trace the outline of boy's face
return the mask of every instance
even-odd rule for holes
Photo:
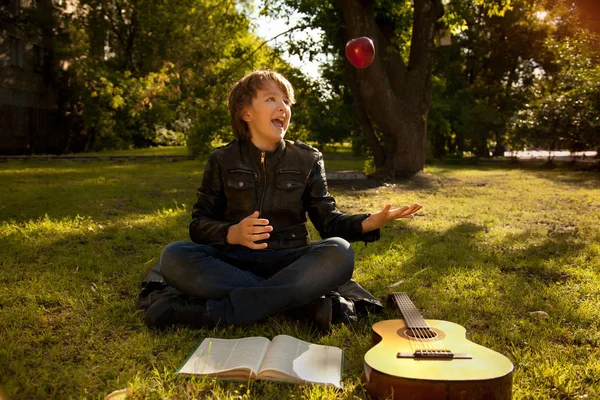
[[[284,93],[275,82],[268,82],[264,89],[258,89],[255,97],[253,97],[251,105],[244,108],[242,115],[243,120],[247,122],[249,130],[251,134],[251,139],[255,146],[262,150],[274,150],[283,139],[289,126],[291,115],[290,101]]]

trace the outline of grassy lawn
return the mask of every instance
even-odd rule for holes
[[[188,148],[184,146],[156,146],[158,147],[153,147],[124,150],[116,150],[93,152],[85,153],[84,156],[186,156],[190,154]],[[320,148],[324,154],[336,157],[352,157],[352,149],[350,144],[340,144],[336,143],[325,145],[322,149],[317,143],[311,142],[309,144]],[[219,146],[227,143],[215,143],[215,146]]]
[[[347,144],[331,144],[322,149],[325,159],[328,160],[327,164],[328,170],[354,170],[363,171],[366,159],[366,157],[352,157],[351,147]],[[186,146],[162,146],[137,149],[94,152],[81,154],[87,157],[92,156],[106,157],[113,156],[189,156],[190,154]],[[315,142],[310,144],[319,147]],[[75,156],[80,154],[74,154]]]
[[[190,154],[188,148],[185,146],[159,146],[157,147],[152,147],[136,149],[105,151],[85,153],[86,156],[156,156],[186,156]]]
[[[204,165],[201,160],[173,162],[150,161],[137,163],[11,162],[0,163],[0,335],[0,385],[8,399],[100,398],[117,389],[130,388],[134,399],[218,398],[223,399],[366,398],[360,383],[363,356],[370,346],[370,326],[379,320],[399,318],[393,309],[355,325],[337,326],[328,335],[319,335],[300,323],[277,316],[249,327],[208,330],[174,329],[159,333],[146,328],[134,306],[141,280],[167,242],[187,239],[187,226]],[[501,166],[434,166],[428,167],[424,176],[414,180],[370,189],[335,186],[330,188],[343,212],[376,212],[387,202],[397,205],[419,202],[425,206],[415,221],[397,221],[383,229],[381,241],[367,245],[356,243],[356,280],[378,297],[405,290],[426,318],[448,320],[465,326],[468,339],[505,354],[514,364],[514,399],[591,399],[600,397],[600,176],[590,173]],[[258,382],[235,383],[176,376],[175,371],[205,336],[229,338],[256,335],[270,337],[285,333],[305,340],[344,348],[343,392],[317,387]],[[540,320],[529,313],[544,310],[550,318]]]

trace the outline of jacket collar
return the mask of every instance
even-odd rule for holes
[[[243,149],[248,152],[252,160],[256,160],[260,162],[262,150],[261,150],[254,145],[251,140],[245,140],[240,143]],[[272,151],[265,151],[266,160],[270,162],[278,161],[282,156],[284,154],[286,145],[286,141],[282,140],[278,145],[276,149]]]

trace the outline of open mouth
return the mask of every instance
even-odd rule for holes
[[[284,127],[284,119],[282,118],[274,118],[276,119],[272,119],[271,121],[274,126],[280,129],[283,129]]]

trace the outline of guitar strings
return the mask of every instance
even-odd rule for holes
[[[401,294],[397,293],[394,293],[393,296],[394,300],[400,311],[405,321],[405,324],[409,329],[412,334],[413,331],[411,327],[411,317],[408,311],[405,306],[401,297]],[[414,354],[415,347],[414,349],[413,344],[411,340],[409,340],[409,343]]]
[[[407,312],[408,316],[408,322],[411,326],[411,332],[416,336],[418,344],[422,347],[418,349],[426,354],[431,354],[435,351],[435,347],[429,339],[430,339],[430,329],[412,302],[405,293],[402,297],[404,304],[410,308],[410,312]]]
[[[431,329],[424,320],[412,302],[405,293],[395,293],[394,297],[406,321],[406,323],[412,333],[415,337],[417,342],[422,348],[421,350],[425,352],[425,354],[431,355],[440,351],[442,349],[436,349],[436,347],[430,339],[435,336]]]
[[[407,301],[411,304],[414,309],[417,321],[422,322],[414,325],[418,325],[415,329],[420,340],[419,342],[422,347],[422,352],[426,355],[434,355],[441,352],[443,350],[435,345],[439,344],[435,341],[431,340],[436,335],[428,325],[422,317],[419,312],[411,301],[407,297]]]
[[[409,328],[412,334],[418,345],[423,349],[428,346],[424,339],[424,335],[419,328],[414,316],[414,304],[409,300],[405,294],[394,294],[394,297],[406,321],[406,324]]]
[[[432,338],[432,333],[430,328],[422,317],[417,309],[407,295],[404,295],[405,300],[412,308],[415,316],[412,320],[415,327],[416,334],[419,339],[419,342],[422,347],[421,349],[425,354],[429,355],[433,354],[437,351],[434,344],[431,340],[427,340]]]

